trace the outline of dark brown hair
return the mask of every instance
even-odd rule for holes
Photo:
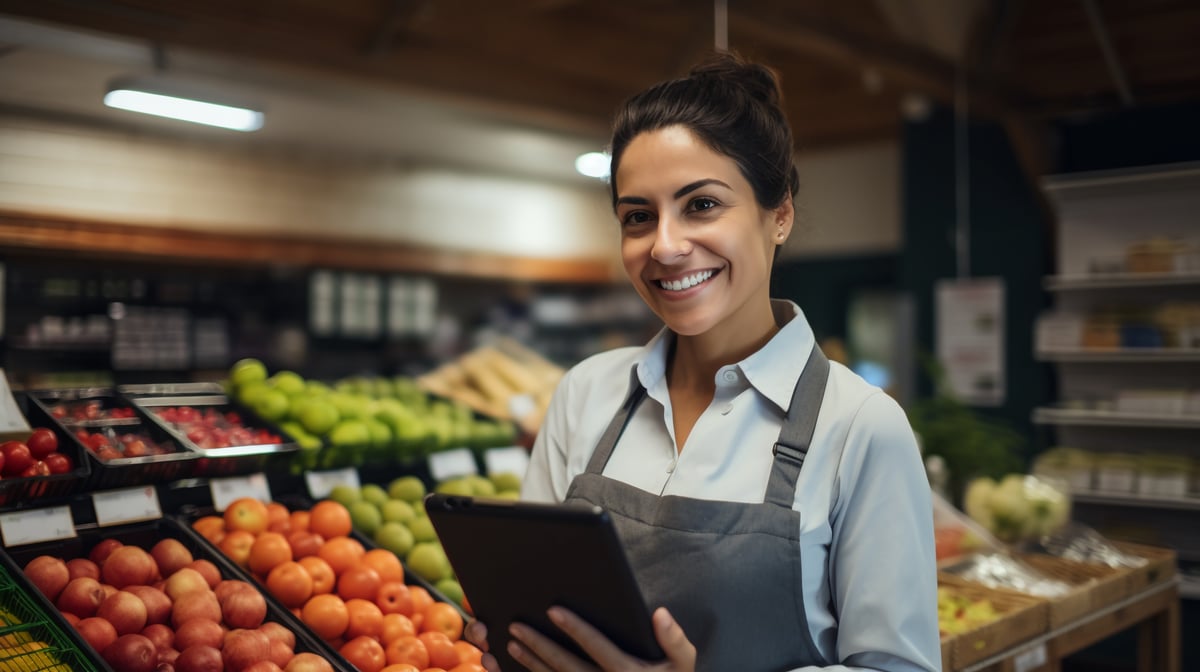
[[[793,156],[793,136],[781,104],[781,95],[776,74],[766,66],[749,62],[732,53],[719,53],[694,67],[686,77],[659,83],[631,97],[620,109],[615,117],[610,147],[611,159],[610,186],[614,210],[617,197],[616,175],[624,150],[637,135],[671,126],[684,126],[713,150],[731,158],[752,187],[759,205],[770,210],[796,194],[799,182]]]

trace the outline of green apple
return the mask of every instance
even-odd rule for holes
[[[427,516],[425,517],[417,517],[407,525],[417,542],[432,542],[437,540],[437,533],[430,520]]]
[[[373,540],[381,547],[395,553],[398,557],[403,558],[410,552],[415,543],[414,535],[403,523],[392,521],[382,523],[373,535]]]
[[[361,486],[360,491],[362,499],[371,503],[378,507],[389,500],[388,494],[384,488],[377,484],[369,483]]]
[[[351,504],[348,508],[351,518],[353,527],[369,537],[375,533],[382,523],[382,517],[378,507],[370,501],[360,500]]]
[[[421,500],[426,494],[426,487],[423,481],[417,476],[408,475],[399,477],[390,482],[388,489],[389,498],[405,501],[411,504]]]
[[[446,597],[457,604],[461,606],[464,598],[464,593],[462,587],[456,579],[452,578],[444,578],[434,583],[434,588],[440,592]]]
[[[422,542],[418,541],[409,552],[405,559],[409,569],[422,578],[431,583],[435,583],[452,575],[449,562],[440,544],[436,542]]]
[[[495,498],[511,500],[520,500],[520,490],[499,490],[494,496]]]
[[[282,370],[267,379],[267,383],[276,389],[288,395],[295,395],[305,391],[306,387],[306,380],[294,371]]]
[[[336,446],[364,446],[370,443],[370,431],[364,423],[359,420],[347,419],[338,422],[329,433],[329,441]]]
[[[288,396],[276,389],[268,389],[256,397],[252,405],[254,412],[262,418],[273,422],[281,420],[288,414],[290,403]]]
[[[471,496],[475,496],[475,491],[470,480],[466,478],[456,478],[443,481],[437,484],[435,488],[435,492],[448,495]]]
[[[293,413],[309,433],[316,435],[323,435],[332,430],[341,419],[335,406],[327,400],[320,397],[309,397],[298,403]]]
[[[514,490],[521,490],[522,479],[514,473],[510,472],[491,474],[490,478],[497,491]]]
[[[371,444],[373,448],[380,450],[384,450],[391,446],[393,435],[391,428],[385,423],[369,417],[363,420],[369,430],[371,437]]]
[[[353,504],[362,500],[360,489],[345,483],[339,483],[334,485],[329,494],[329,499],[337,502],[348,508]]]
[[[264,382],[267,378],[267,370],[264,364],[260,360],[253,358],[244,358],[234,363],[229,372],[229,378],[232,383],[239,388],[257,382]]]
[[[414,509],[408,502],[398,499],[389,499],[380,505],[380,509],[384,522],[399,522],[407,525],[417,517]]]
[[[485,497],[494,495],[497,490],[493,483],[486,477],[478,475],[474,475],[463,478],[471,489],[473,496]]]
[[[235,395],[237,400],[247,407],[253,408],[258,399],[273,389],[263,381],[254,381],[238,387]]]

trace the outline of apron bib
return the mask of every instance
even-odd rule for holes
[[[572,481],[565,499],[599,506],[610,512],[648,607],[667,606],[697,650],[697,672],[739,670],[768,671],[827,664],[813,643],[804,608],[800,542],[801,512],[793,510],[796,483],[812,436],[828,377],[829,362],[816,345],[798,381],[773,452],[775,456],[763,503],[713,501],[672,495],[659,496],[601,475],[629,419],[646,394],[639,383],[608,426],[585,471]]]

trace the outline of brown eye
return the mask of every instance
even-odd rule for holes
[[[713,199],[705,197],[698,198],[691,201],[690,206],[693,211],[700,211],[709,210],[718,206],[720,204]]]

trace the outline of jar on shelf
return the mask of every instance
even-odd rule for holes
[[[1123,453],[1108,453],[1097,456],[1095,460],[1095,475],[1094,486],[1096,491],[1104,493],[1129,495],[1135,492],[1138,470],[1137,456]]]

